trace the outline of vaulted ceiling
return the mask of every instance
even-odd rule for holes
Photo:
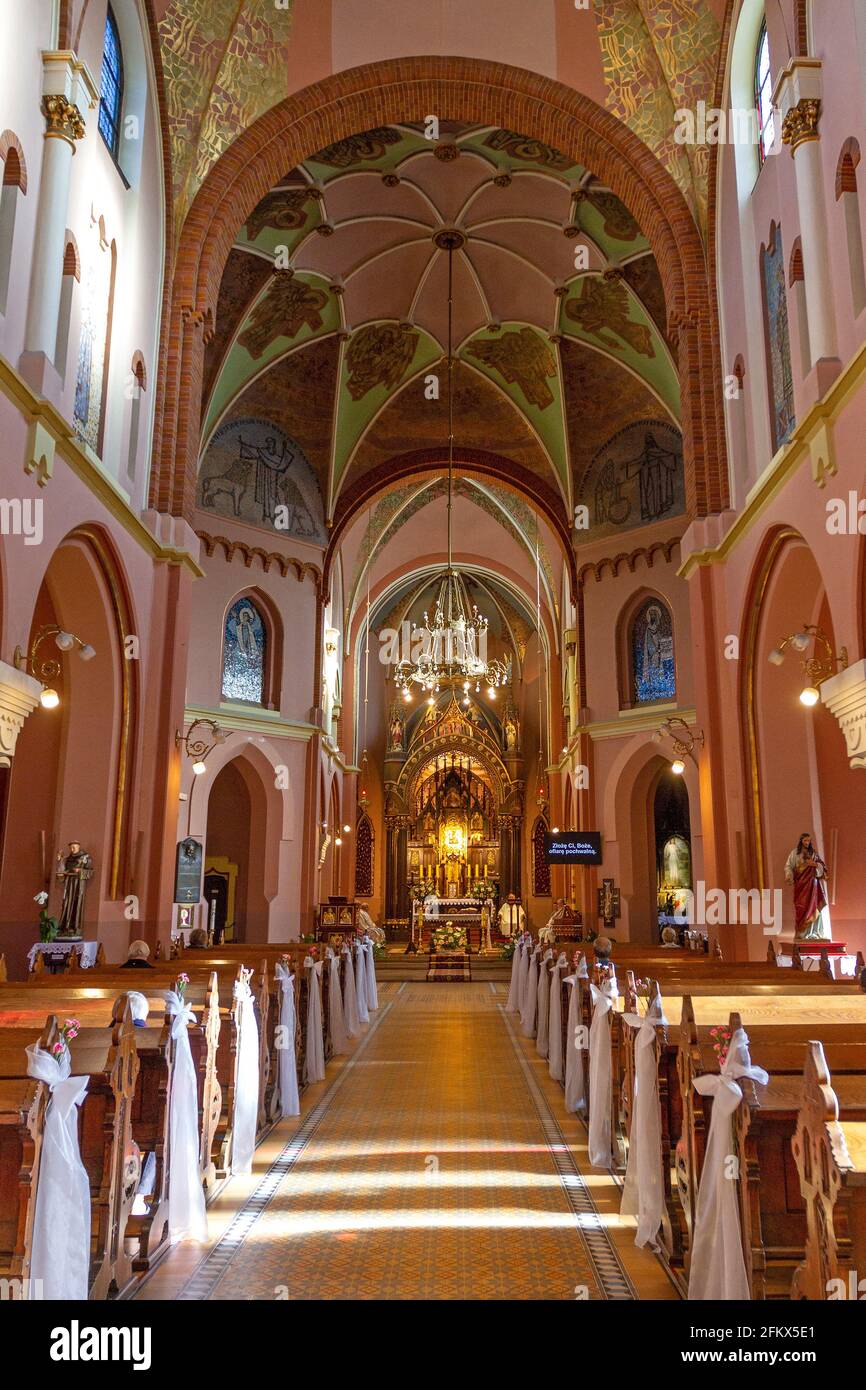
[[[291,92],[327,72],[365,61],[372,34],[374,51],[390,51],[395,25],[384,0],[177,0],[154,0],[168,112],[176,227],[180,227],[196,193],[217,159],[245,128]],[[725,0],[591,0],[588,11],[562,22],[554,16],[554,0],[534,0],[534,31],[546,35],[529,58],[520,48],[520,8],[526,0],[473,0],[475,38],[489,27],[480,55],[537,68],[542,74],[579,86],[635,131],[673,175],[702,225],[706,207],[706,152],[674,141],[675,111],[703,99],[711,105]],[[438,32],[430,0],[400,0],[401,20],[416,44],[401,56],[426,50],[423,40]],[[418,8],[417,22],[412,23],[412,4]],[[453,45],[437,51],[463,51]],[[460,14],[449,21],[460,28]],[[317,69],[310,74],[311,56]]]
[[[564,519],[581,496],[593,462],[607,442],[629,425],[650,422],[674,430],[679,416],[678,377],[666,338],[664,297],[658,271],[640,227],[622,203],[588,171],[550,147],[512,131],[441,124],[434,141],[418,126],[397,126],[368,131],[332,145],[280,178],[239,230],[222,282],[214,337],[207,350],[201,452],[217,430],[236,419],[267,416],[299,444],[318,478],[329,522],[366,481],[442,452],[448,436],[443,363],[447,345],[448,254],[442,236],[459,244],[453,254],[453,310],[455,435],[463,456],[507,460],[514,477],[525,476],[548,495]]]

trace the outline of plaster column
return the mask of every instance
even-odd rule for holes
[[[18,736],[26,717],[39,705],[42,688],[41,682],[21,670],[0,660],[0,767],[12,767]]]
[[[861,660],[821,683],[820,690],[822,702],[836,718],[845,737],[849,765],[852,770],[866,770],[866,660]]]
[[[816,59],[796,58],[784,69],[773,96],[782,118],[782,142],[790,147],[794,162],[803,260],[804,282],[812,365],[818,369],[818,386],[822,394],[839,372],[838,347],[819,144],[819,128],[822,100],[821,62]]]
[[[33,388],[47,395],[57,403],[61,384],[54,363],[60,304],[72,163],[77,141],[84,138],[86,127],[78,102],[87,99],[94,105],[98,95],[86,71],[71,52],[43,54],[44,76],[41,109],[46,121],[38,206],[31,267],[31,280],[24,352],[19,363],[21,373]]]

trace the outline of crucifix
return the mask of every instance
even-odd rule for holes
[[[602,919],[606,935],[615,930],[615,921],[621,917],[620,900],[620,891],[613,878],[603,878],[601,887],[597,891],[597,916]]]

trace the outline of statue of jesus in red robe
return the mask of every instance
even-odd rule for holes
[[[826,887],[827,867],[814,846],[811,834],[807,832],[800,836],[797,846],[788,857],[785,868],[785,880],[793,885],[796,939],[802,941],[826,939],[823,924],[823,911],[828,901]]]

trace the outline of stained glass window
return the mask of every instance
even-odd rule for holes
[[[373,892],[373,829],[369,816],[363,815],[358,819],[356,839],[355,886],[354,891],[355,897],[370,897]]]
[[[110,5],[107,13],[102,62],[98,126],[105,142],[116,159],[119,150],[124,81],[122,53],[117,25]]]
[[[762,25],[756,53],[755,76],[755,104],[757,113],[759,137],[758,141],[759,161],[761,166],[772,148],[775,138],[775,115],[772,103],[772,87],[769,46],[766,23]]]
[[[633,678],[633,703],[639,704],[676,698],[676,684],[672,622],[669,610],[659,599],[651,598],[644,603],[634,617],[631,628],[631,654]]]
[[[260,705],[264,702],[267,634],[260,611],[249,597],[241,597],[230,607],[225,622],[223,653],[222,698]]]
[[[546,859],[546,847],[545,836],[548,826],[542,817],[538,817],[534,824],[532,840],[533,860],[533,892],[535,896],[550,896],[551,890],[550,867]]]
[[[765,324],[771,395],[773,445],[776,452],[790,437],[796,424],[785,279],[785,268],[781,232],[780,228],[774,227],[770,247],[762,249],[762,269],[764,288]]]

